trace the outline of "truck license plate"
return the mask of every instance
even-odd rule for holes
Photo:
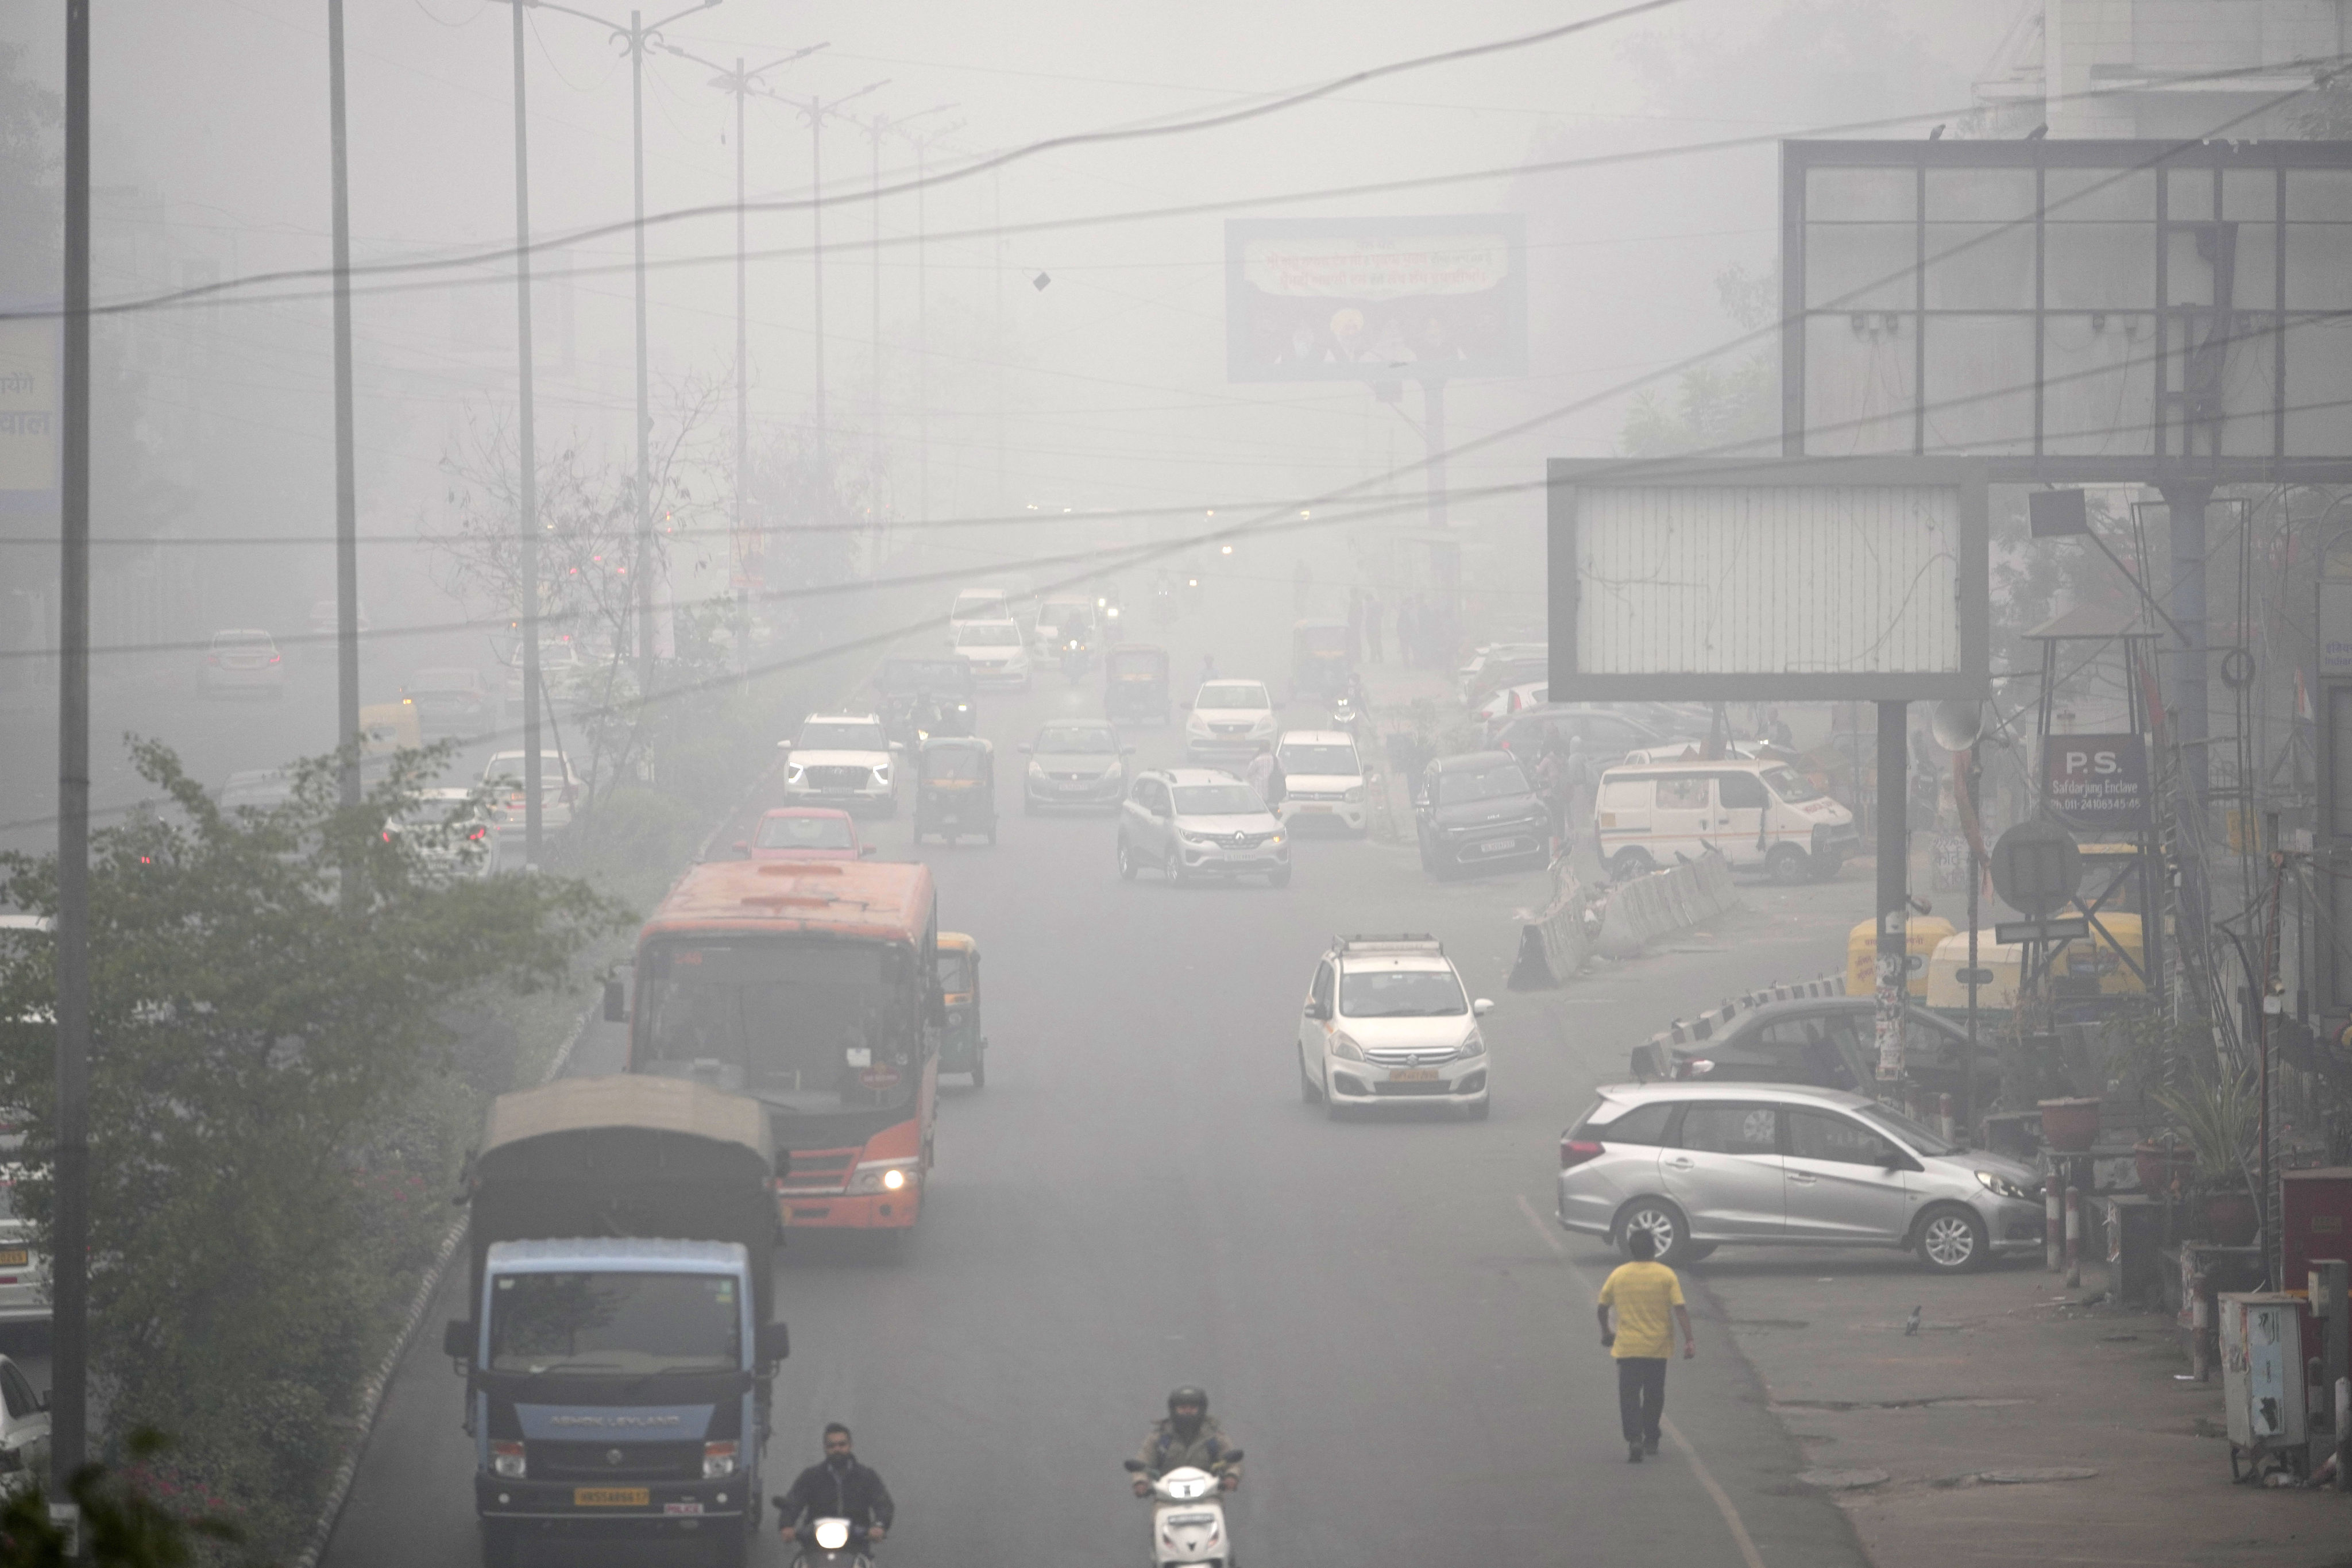
[[[1434,1081],[1440,1077],[1438,1070],[1433,1068],[1405,1068],[1391,1069],[1389,1081]]]
[[[24,1247],[0,1248],[0,1267],[10,1268],[26,1268],[29,1262],[28,1249]]]
[[[645,1507],[650,1505],[650,1489],[620,1487],[583,1487],[574,1489],[574,1505],[578,1507]]]

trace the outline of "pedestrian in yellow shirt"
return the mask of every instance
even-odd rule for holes
[[[1640,1463],[1645,1455],[1658,1453],[1667,1363],[1672,1352],[1672,1328],[1680,1325],[1685,1360],[1696,1354],[1688,1310],[1674,1269],[1655,1261],[1655,1236],[1650,1230],[1636,1228],[1627,1231],[1623,1243],[1633,1260],[1615,1268],[1601,1289],[1597,1311],[1602,1344],[1617,1361],[1622,1426],[1630,1462]]]

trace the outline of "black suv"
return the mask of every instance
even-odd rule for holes
[[[1551,825],[1548,808],[1538,796],[1527,770],[1509,753],[1496,750],[1441,758],[1426,765],[1417,788],[1414,807],[1417,837],[1423,868],[1440,878],[1474,868],[1541,867],[1549,862]]]
[[[1868,996],[1832,996],[1758,1005],[1714,1026],[1708,1038],[1696,1038],[1687,1027],[1660,1034],[1631,1052],[1630,1070],[1640,1080],[1682,1079],[1785,1083],[1870,1094],[1876,1080],[1875,999]],[[1937,1015],[1912,1005],[1906,1009],[1906,1077],[1929,1092],[1958,1092],[1967,1068],[1966,1030]],[[1981,1089],[1998,1080],[2000,1056],[1986,1030],[1980,1030],[1975,1078]]]

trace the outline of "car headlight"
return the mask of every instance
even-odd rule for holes
[[[1467,1034],[1457,1048],[1457,1055],[1464,1058],[1473,1058],[1485,1055],[1486,1048],[1480,1031],[1474,1027]]]
[[[1187,719],[1187,732],[1204,736],[1210,733],[1210,727],[1206,721],[1196,712]]]
[[[1046,771],[1040,763],[1033,761],[1029,765],[1027,775],[1034,779],[1045,779],[1047,775]]]
[[[1217,841],[1214,835],[1195,832],[1192,830],[1179,828],[1179,837],[1188,843],[1202,845],[1213,845]]]
[[[2027,1202],[2038,1201],[2041,1195],[2011,1179],[1988,1171],[1979,1170],[1973,1173],[1981,1185],[1997,1195],[2006,1199]]]
[[[919,1179],[918,1162],[912,1158],[863,1163],[858,1166],[846,1188],[849,1195],[898,1193],[914,1186]]]
[[[1360,784],[1348,788],[1343,794],[1343,800],[1349,802],[1360,802],[1366,798],[1366,787]]]
[[[740,1449],[737,1441],[707,1441],[703,1447],[702,1475],[705,1479],[719,1479],[733,1475],[738,1468]]]
[[[491,1442],[491,1467],[497,1476],[509,1479],[523,1479],[528,1474],[524,1443],[500,1440]]]
[[[787,765],[786,783],[793,783],[799,782],[803,775],[803,769],[802,764],[793,763]]]
[[[1357,1043],[1345,1031],[1334,1031],[1329,1037],[1329,1049],[1331,1054],[1341,1058],[1360,1061],[1366,1060],[1364,1054]]]
[[[1276,726],[1276,720],[1270,712],[1262,716],[1252,724],[1252,734],[1271,733]]]
[[[887,784],[889,781],[891,773],[890,763],[877,764],[872,770],[875,783]]]

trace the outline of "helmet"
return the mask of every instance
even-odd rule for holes
[[[1197,1386],[1186,1385],[1173,1390],[1169,1396],[1168,1405],[1171,1417],[1179,1405],[1196,1405],[1205,1415],[1208,1405],[1208,1397],[1204,1390]]]

